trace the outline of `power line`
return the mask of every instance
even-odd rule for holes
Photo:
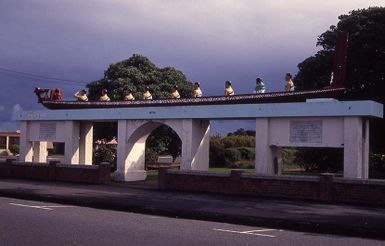
[[[27,79],[27,80],[36,82],[37,83],[51,84],[52,86],[52,80],[39,79],[39,81],[36,81],[36,78],[30,77],[24,75],[18,74],[12,74],[2,73],[0,70],[0,75],[3,76],[15,77]],[[81,85],[80,83],[74,82],[67,82],[57,81],[54,83],[60,84],[74,86],[84,87],[85,85],[86,84]]]
[[[3,74],[11,76],[15,76],[27,78],[42,79],[59,81],[73,84],[77,84],[82,83],[80,84],[85,84],[85,82],[73,80],[69,80],[60,78],[50,77],[47,76],[30,73],[27,73],[9,69],[0,67],[0,73]],[[14,74],[9,74],[9,73],[13,73]],[[2,71],[4,72],[1,72]],[[4,73],[5,72],[7,73]]]

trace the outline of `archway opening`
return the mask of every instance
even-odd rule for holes
[[[94,122],[93,125],[93,164],[99,165],[102,162],[107,162],[111,164],[111,172],[116,171],[117,155],[117,122]]]
[[[210,120],[211,126],[210,148],[209,153],[209,170],[213,172],[223,172],[228,173],[233,169],[241,169],[246,172],[255,172],[255,120]]]
[[[181,161],[182,146],[182,142],[180,138],[176,132],[170,127],[166,125],[160,125],[151,132],[148,136],[146,140],[145,155],[145,168],[147,171],[147,181],[157,180],[158,173],[158,169],[162,167],[180,169]]]
[[[119,131],[119,138],[126,137],[126,140],[122,139],[118,139],[117,172],[116,170],[115,177],[117,180],[132,181],[146,180],[147,176],[157,181],[157,170],[161,167],[167,166],[170,167],[175,166],[176,162],[180,160],[182,146],[179,132],[180,126],[178,125],[174,126],[174,122],[170,122],[171,126],[168,122],[158,121],[121,121],[118,123]],[[159,158],[165,155],[169,155],[169,161],[159,162]]]

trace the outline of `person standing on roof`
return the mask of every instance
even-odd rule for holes
[[[74,95],[75,98],[77,98],[77,101],[81,101],[85,102],[88,101],[88,98],[86,94],[86,90],[84,89],[80,91],[77,91]]]
[[[225,83],[225,87],[224,96],[228,97],[229,96],[234,96],[235,94],[234,90],[233,90],[231,81],[226,81]]]
[[[125,93],[124,100],[127,101],[131,101],[135,100],[135,98],[132,93],[132,90],[131,89],[127,89]]]
[[[265,86],[261,78],[257,77],[259,78],[256,78],[256,86],[254,91],[253,92],[254,94],[265,93]]]
[[[200,83],[199,82],[195,82],[194,85],[193,97],[198,98],[198,97],[202,97],[202,92],[200,87]]]
[[[111,100],[110,99],[108,95],[107,94],[107,89],[103,89],[101,95],[99,99],[99,101],[107,102]]]
[[[178,86],[176,85],[174,85],[171,92],[171,98],[174,99],[179,99],[180,97],[180,95],[178,91]]]
[[[292,75],[290,73],[286,73],[285,78],[286,82],[285,86],[285,90],[286,92],[290,92],[294,91],[295,87],[294,83],[292,79]]]
[[[146,100],[152,100],[152,96],[149,90],[151,89],[147,86],[144,88],[143,97],[143,99]]]

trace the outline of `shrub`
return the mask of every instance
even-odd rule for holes
[[[220,136],[215,136],[210,139],[209,162],[209,163],[211,167],[223,167],[224,165],[224,152],[225,150],[224,145]]]
[[[148,162],[156,162],[158,158],[159,154],[156,151],[151,148],[146,148],[145,156],[145,160],[146,164]]]
[[[337,172],[343,170],[343,149],[331,148],[300,148],[297,153],[295,160],[296,163],[307,171],[311,171],[326,172],[324,171],[333,172]]]
[[[229,168],[242,169],[253,169],[255,165],[255,162],[252,160],[239,160],[241,161],[236,161],[232,163],[228,166]]]
[[[233,135],[221,139],[225,148],[231,148],[244,146],[242,147],[255,147],[255,137],[253,136],[241,136]]]
[[[14,144],[16,145],[11,145],[9,148],[9,149],[13,155],[18,155],[19,153],[19,145]]]
[[[242,155],[238,148],[226,148],[224,152],[224,164],[226,167],[230,167],[234,162],[242,160]]]
[[[100,145],[95,148],[94,151],[94,155],[93,159],[94,164],[98,165],[99,164],[102,162],[107,162],[111,164],[111,170],[114,171],[116,170],[116,145]]]
[[[237,148],[238,150],[241,154],[241,159],[244,160],[254,160],[255,158],[255,148],[247,147],[241,147]]]

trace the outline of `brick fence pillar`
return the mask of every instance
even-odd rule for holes
[[[329,202],[333,200],[333,196],[332,192],[333,186],[334,174],[328,173],[322,173],[320,176],[320,191],[319,196],[320,194],[320,200],[323,201]]]

